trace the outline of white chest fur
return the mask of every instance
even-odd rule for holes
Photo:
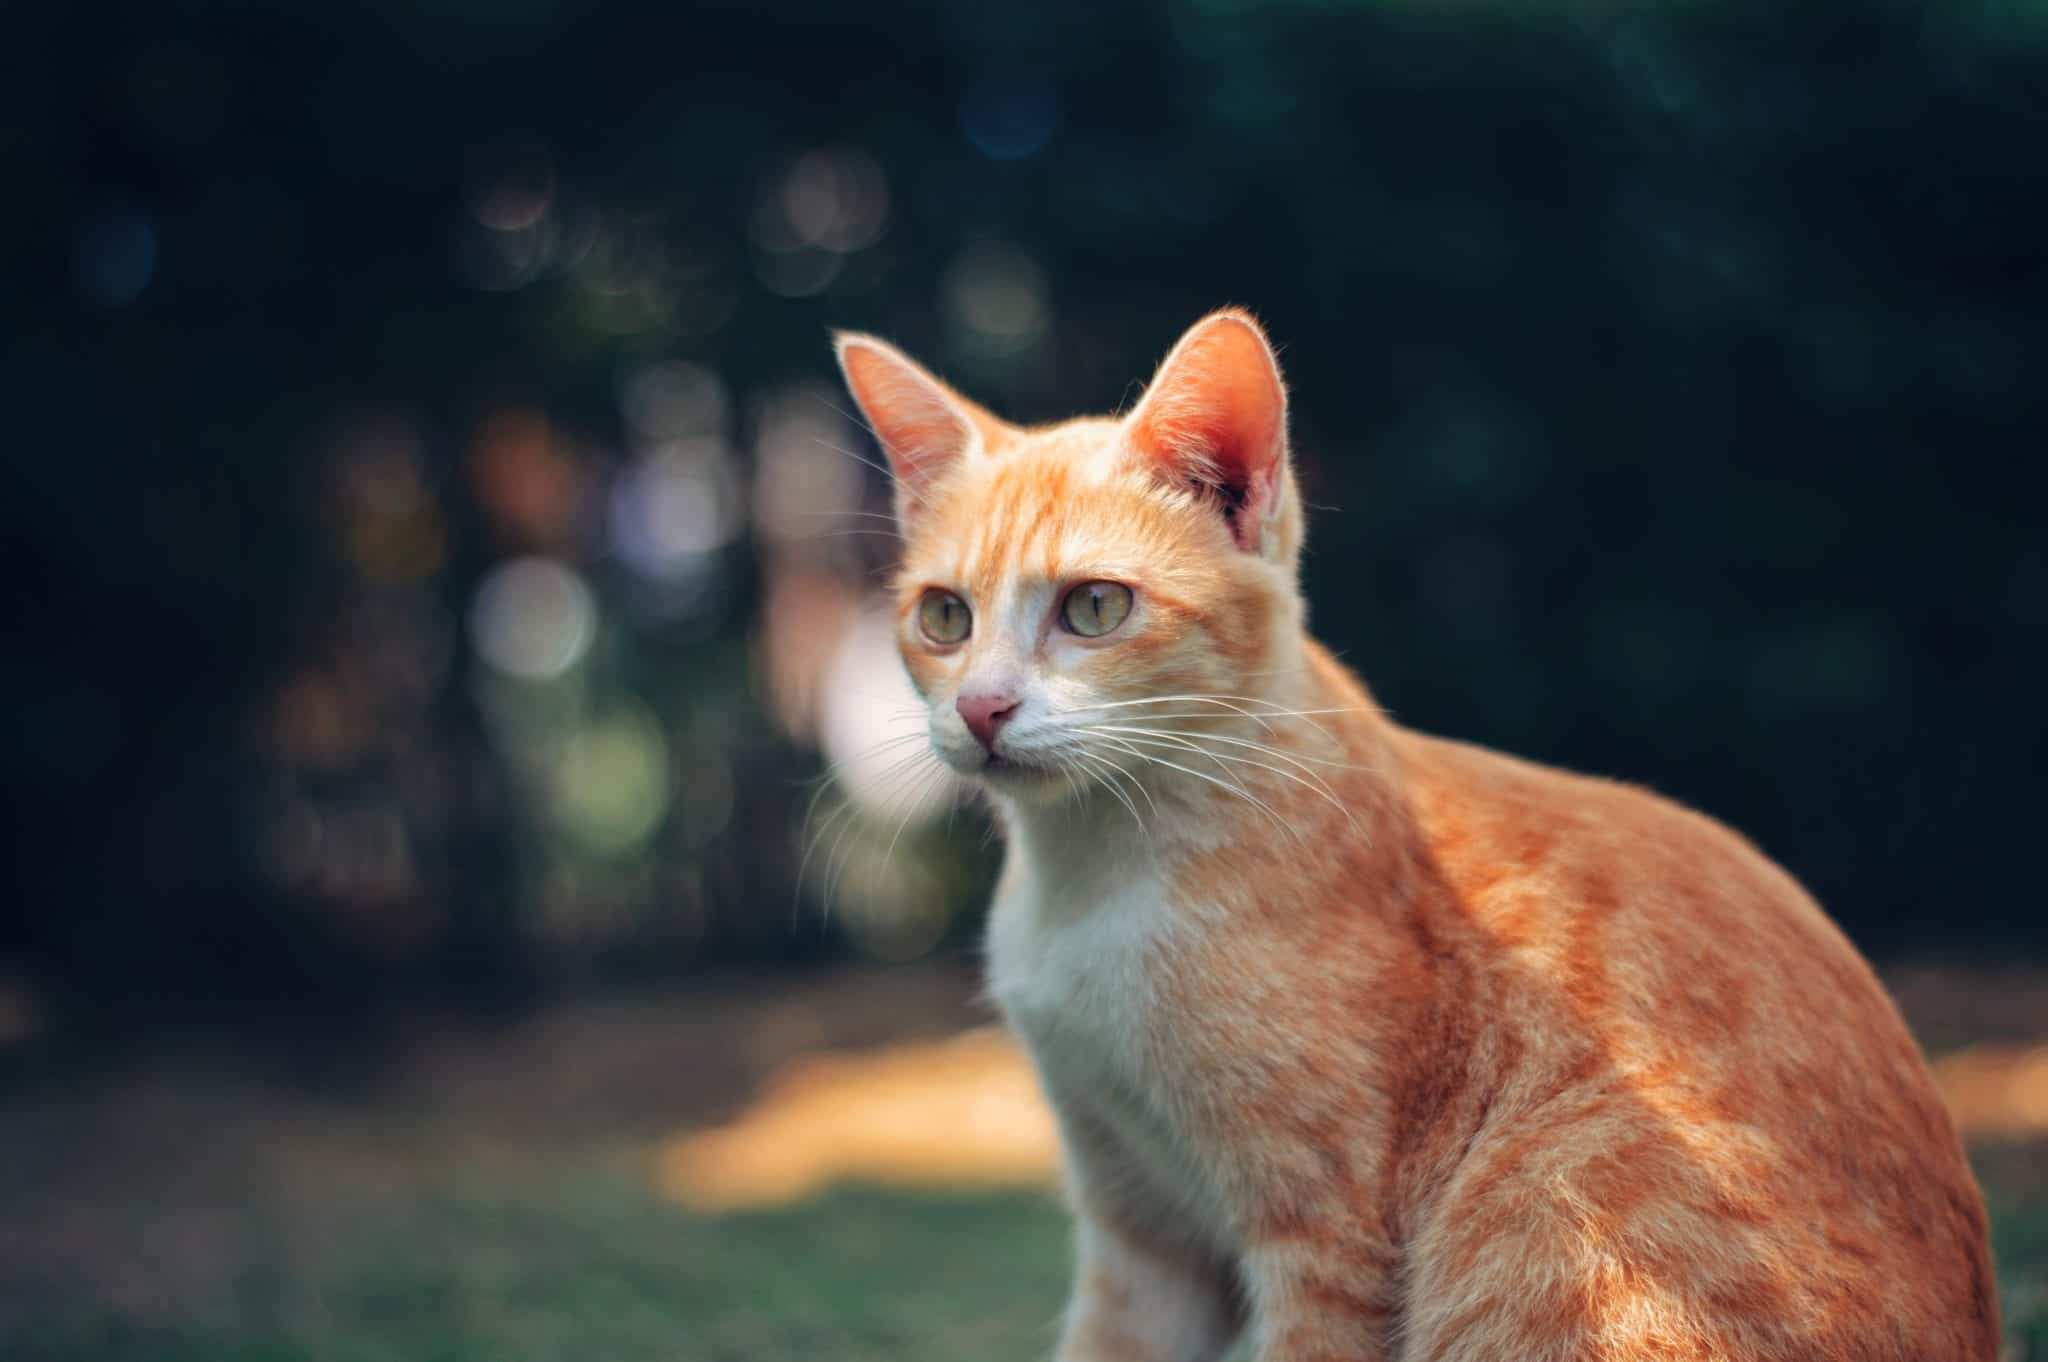
[[[1148,856],[1136,855],[1099,864],[1030,856],[1029,847],[1012,847],[1018,857],[991,914],[988,948],[991,990],[1010,1023],[1029,1044],[1068,1138],[1070,1159],[1083,1194],[1117,1198],[1119,1211],[1226,1254],[1234,1239],[1212,1162],[1192,1146],[1176,1113],[1186,1109],[1186,1095],[1176,1092],[1170,1028],[1158,1014],[1161,976],[1200,926],[1199,913],[1172,901],[1166,881]]]

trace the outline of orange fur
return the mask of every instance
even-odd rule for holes
[[[1284,387],[1256,323],[1226,311],[1191,330],[1131,416],[1027,431],[1005,426],[878,341],[841,338],[851,386],[904,478],[900,638],[941,758],[987,783],[1010,844],[989,933],[992,989],[1031,1052],[1062,1123],[1081,1257],[1063,1362],[1205,1362],[1248,1326],[1262,1362],[1577,1362],[1581,1359],[1755,1359],[1761,1362],[1957,1362],[1998,1356],[1998,1326],[1980,1197],[1918,1050],[1869,969],[1794,880],[1727,828],[1643,791],[1408,732],[1387,721],[1358,681],[1304,634],[1295,566],[1302,520],[1285,449]],[[1057,623],[1063,591],[1099,578],[1132,588],[1130,617],[1103,638],[1071,637]],[[951,701],[969,683],[1009,687],[1020,707],[989,755],[963,735]],[[918,600],[930,588],[957,593],[975,614],[965,642],[935,647],[919,633]]]

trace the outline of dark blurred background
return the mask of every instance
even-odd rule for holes
[[[0,246],[9,642],[0,682],[10,879],[0,940],[0,1049],[39,1056],[131,1043],[180,1021],[371,1023],[438,1009],[515,1018],[552,999],[808,974],[835,960],[955,957],[971,939],[990,853],[885,779],[816,784],[884,731],[895,666],[859,614],[891,541],[842,531],[887,502],[830,367],[829,326],[884,333],[1008,417],[1033,421],[1117,406],[1190,320],[1224,301],[1254,307],[1283,348],[1310,527],[1312,622],[1404,723],[1655,786],[1732,822],[1793,870],[1880,961],[2031,956],[2048,938],[2038,864],[2047,636],[2048,7],[2026,1],[1615,4],[1287,0],[1106,4],[389,2],[295,5],[150,2],[11,5],[0,19]]]
[[[283,6],[153,3],[12,7],[0,122],[14,209],[3,216],[10,492],[1,502],[15,623],[0,683],[14,885],[1,949],[19,1001],[56,1025],[130,1026],[190,1007],[359,1007],[400,994],[508,1002],[555,982],[843,951],[841,931],[791,911],[794,828],[817,766],[811,697],[841,602],[889,545],[805,513],[885,502],[825,445],[865,448],[832,384],[827,327],[883,332],[1016,419],[1114,407],[1193,317],[1226,300],[1258,309],[1285,350],[1311,526],[1313,623],[1407,723],[1654,785],[1736,823],[1803,878],[1873,952],[2038,944],[2044,929],[2035,850],[2048,635],[2042,358],[2048,329],[2048,13],[2028,4],[1695,4],[567,5],[554,0]]]

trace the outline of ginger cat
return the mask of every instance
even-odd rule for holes
[[[1008,843],[987,940],[993,996],[1028,1046],[1059,1119],[1077,1228],[1078,1266],[1060,1362],[1203,1362],[1249,1331],[1258,1362],[1588,1362],[1592,1359],[1991,1362],[2000,1346],[1983,1203],[1919,1051],[1867,965],[1794,880],[1729,829],[1654,795],[1407,731],[1388,721],[1354,677],[1305,634],[1297,571],[1304,517],[1289,463],[1285,386],[1265,334],[1245,313],[1221,311],[1189,330],[1129,415],[1024,430],[997,419],[879,340],[837,338],[843,375],[889,457],[905,547],[897,594],[901,653],[928,707],[931,749],[990,793]]]

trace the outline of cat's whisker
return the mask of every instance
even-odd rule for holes
[[[885,851],[883,866],[885,872],[892,863],[894,849],[916,812],[918,802],[946,772],[946,768],[934,759],[933,767],[918,778],[912,791],[905,798],[905,811]]]
[[[1158,817],[1160,812],[1156,803],[1142,781],[1122,766],[1098,752],[1088,748],[1084,744],[1083,751],[1092,759],[1108,767],[1130,783],[1145,800],[1154,817]]]
[[[924,731],[891,736],[864,747],[858,752],[844,759],[829,759],[819,772],[798,782],[818,787],[812,795],[810,806],[815,806],[819,791],[846,776],[850,768],[854,763],[905,744],[924,740],[928,737]],[[806,818],[811,809],[807,805]]]
[[[1256,722],[1269,731],[1271,727],[1264,717],[1228,702],[1230,697],[1221,698],[1202,695],[1175,695],[1150,697],[1075,706],[1066,712],[1081,713],[1100,710],[1123,708],[1140,705],[1167,703],[1208,703]],[[1200,717],[1217,717],[1212,714]]]
[[[1064,796],[1059,804],[1063,820],[1069,820],[1074,809],[1085,797],[1090,784],[1084,769],[1079,767],[1076,762],[1053,754],[1049,759],[1053,762],[1064,786]]]
[[[1300,718],[1308,721],[1308,726],[1334,741],[1334,736],[1322,725],[1314,722],[1311,716],[1358,713],[1365,712],[1362,707],[1311,708],[1303,709],[1290,708],[1260,697],[1238,695],[1189,693],[1145,697],[1073,707],[1073,712],[1167,703],[1203,703],[1237,713],[1258,723],[1271,732],[1273,719]],[[1245,711],[1240,705],[1261,706],[1257,711]]]
[[[800,513],[811,517],[842,516],[878,519],[894,525],[897,519],[891,514],[855,508],[827,508],[806,510]]]
[[[805,883],[809,865],[826,836],[836,825],[853,816],[856,805],[850,797],[843,797],[841,802],[827,813],[822,820],[811,826],[811,813],[806,816],[807,830],[804,849],[795,878],[796,891],[800,894]],[[828,910],[821,904],[821,917]],[[817,801],[814,796],[813,811]]]
[[[1179,729],[1147,729],[1157,734],[1177,736],[1210,743],[1220,743],[1256,752],[1283,761],[1299,770],[1326,789],[1330,788],[1316,767],[1325,767],[1335,770],[1374,773],[1374,769],[1360,764],[1310,756],[1289,752],[1269,744],[1229,735]],[[1172,717],[1147,715],[1148,722]]]
[[[1210,702],[1222,705],[1226,702],[1273,706],[1274,703],[1261,698],[1226,694],[1194,693],[1174,693],[1105,701],[1072,707],[1080,711],[1119,708],[1141,705],[1174,702]]]
[[[1248,757],[1211,751],[1192,738],[1159,730],[1150,730],[1124,726],[1098,726],[1097,731],[1117,732],[1135,741],[1166,740],[1176,746],[1199,753],[1214,761],[1263,769],[1303,787],[1323,800],[1355,827],[1358,823],[1352,812],[1341,803],[1333,789],[1312,770],[1307,771],[1307,778],[1271,764]],[[1285,754],[1252,744],[1247,744],[1285,760],[1292,760]],[[1219,741],[1234,741],[1211,735],[1204,735]]]
[[[1160,817],[1160,811],[1145,783],[1113,759],[1085,746],[1079,752],[1079,757],[1098,773],[1114,794],[1118,794],[1134,821],[1148,857],[1152,861],[1155,872],[1165,873],[1160,861],[1156,834],[1152,825],[1139,814],[1135,802],[1122,792],[1126,783],[1143,799],[1155,818]]]
[[[1253,795],[1241,785],[1217,778],[1141,749],[1122,738],[1108,738],[1108,742],[1133,756],[1145,761],[1172,769],[1215,786],[1252,805],[1282,830],[1299,841],[1305,840],[1301,833],[1264,802]]]
[[[896,734],[879,740],[862,751],[861,755],[868,755],[885,748],[908,742],[927,741],[929,734],[921,727],[918,731]],[[913,717],[920,719],[925,717],[921,714],[916,716],[906,716],[906,720]],[[835,766],[841,766],[845,763],[835,763]]]
[[[1223,744],[1268,756],[1294,767],[1323,790],[1334,795],[1328,784],[1311,763],[1312,759],[1303,759],[1274,746],[1252,740],[1205,732],[1124,724],[1098,724],[1084,726],[1091,731],[1117,732],[1127,735],[1137,734],[1160,738],[1168,738],[1200,744]],[[1325,762],[1320,764],[1343,766],[1346,764]]]
[[[1341,770],[1376,773],[1377,769],[1359,764],[1292,753],[1284,753],[1271,745],[1203,730],[1174,729],[1167,731],[1186,736],[1198,736],[1206,740],[1219,741],[1253,748],[1295,762]],[[1205,712],[1158,713],[1148,712],[1134,717],[1152,724],[1172,721],[1213,719],[1215,715]]]
[[[880,812],[883,819],[891,816],[897,806],[904,809],[903,819],[898,825],[896,837],[900,836],[915,811],[918,797],[936,775],[946,769],[928,754],[919,754],[932,762],[930,769],[902,776],[893,791],[884,796],[885,805]],[[839,848],[847,834],[860,821],[860,814],[843,824],[828,861],[828,874],[825,892],[826,905],[836,901],[839,888],[852,864],[853,848],[844,859],[839,856]],[[883,860],[884,869],[890,864],[897,838],[892,837]],[[836,873],[832,868],[836,862]]]
[[[814,399],[824,406],[876,440],[878,445],[883,443],[879,434],[863,413],[847,411],[829,398],[819,394]],[[820,437],[813,435],[820,443],[827,443]]]
[[[850,781],[852,766],[869,758],[890,754],[896,749],[928,741],[927,734],[921,731],[891,736],[869,745],[847,758],[829,761],[823,771],[810,779],[815,783],[830,784],[836,781],[843,785]]]
[[[1118,729],[1114,730],[1104,727],[1094,731],[1103,732],[1115,731],[1123,735],[1122,741],[1137,742],[1157,747],[1184,750],[1206,757],[1217,764],[1224,776],[1234,782],[1239,792],[1248,796],[1252,793],[1243,785],[1215,755],[1189,742],[1181,741],[1162,742],[1151,736],[1133,736],[1144,731],[1133,729]]]
[[[1111,776],[1105,773],[1095,764],[1100,758],[1091,758],[1087,753],[1077,753],[1074,758],[1094,774],[1094,783],[1108,790],[1129,812],[1141,835],[1147,835],[1147,830],[1134,802],[1125,794],[1120,784]]]
[[[809,865],[827,835],[835,825],[842,825],[853,817],[854,803],[848,799],[832,810],[808,837],[795,881],[799,895],[807,879]],[[830,916],[830,903],[828,894],[820,892],[818,919],[821,928]],[[829,852],[825,863],[826,869],[825,879],[829,887],[831,858]]]
[[[905,492],[920,505],[929,505],[917,488],[899,478],[893,469],[885,463],[870,459],[855,451],[847,449],[820,436],[812,435],[811,439],[813,443],[853,460],[860,464],[883,474],[895,488]],[[864,423],[860,423],[872,437],[876,433]],[[840,411],[841,416],[848,415]]]
[[[876,527],[852,527],[818,532],[814,537],[819,539],[836,537],[871,536],[887,537],[901,542],[905,537],[898,531]]]
[[[801,894],[809,865],[826,836],[837,823],[839,831],[826,858],[825,891],[821,896],[820,921],[829,918],[833,863],[847,830],[859,815],[857,802],[849,796],[822,821],[808,836],[794,881],[794,892]],[[897,758],[874,776],[874,784],[881,785],[900,778],[913,769],[916,763],[929,754],[919,751]],[[806,810],[805,823],[809,824],[815,814],[816,806],[829,784],[829,779],[813,796]],[[884,745],[891,745],[898,740],[885,740]]]
[[[1136,741],[1161,742],[1205,756],[1212,761],[1243,767],[1262,769],[1303,786],[1329,803],[1348,819],[1352,816],[1337,799],[1333,790],[1312,771],[1307,772],[1313,781],[1271,764],[1238,754],[1217,752],[1204,745],[1202,740],[1213,735],[1192,735],[1127,726],[1097,725],[1097,731],[1114,732]],[[1286,754],[1274,753],[1284,759]]]
[[[901,715],[907,714],[924,715],[926,711],[922,703],[906,700],[900,690],[880,690],[858,685],[844,685],[840,688],[844,693],[875,702],[879,705],[886,705],[892,714]]]
[[[825,833],[852,805],[852,801],[843,797],[838,806],[825,816],[823,823],[812,823],[817,815],[817,804],[836,783],[834,770],[827,769],[817,780],[817,787],[803,810],[803,858],[797,859],[797,893],[803,893],[803,873],[811,864],[811,856]]]

